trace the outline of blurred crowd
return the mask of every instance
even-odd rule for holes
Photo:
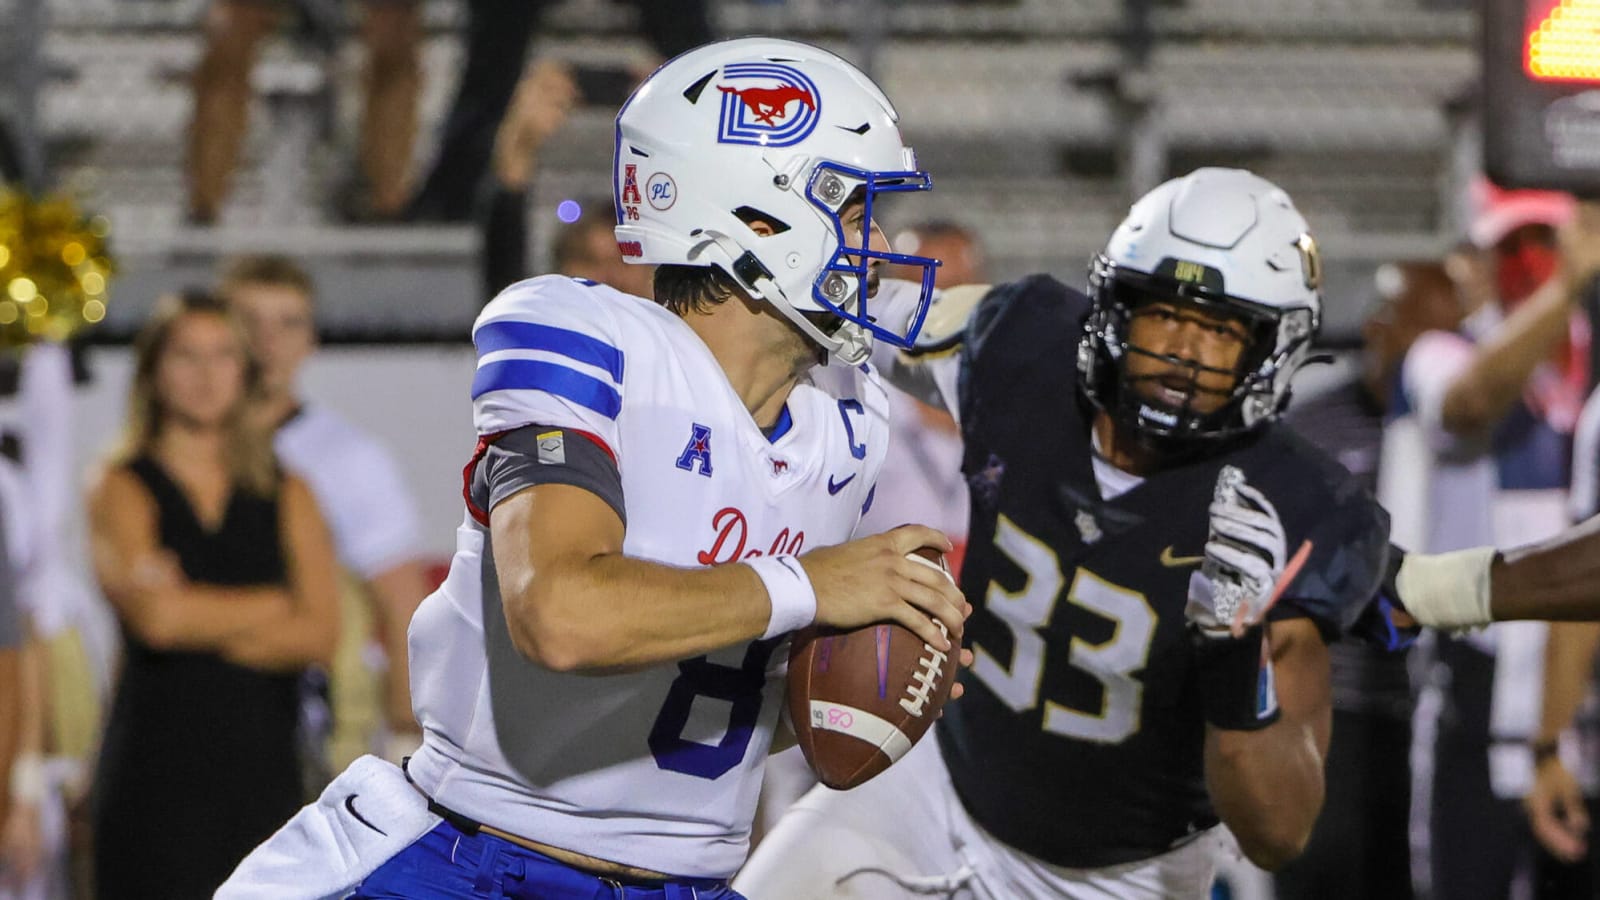
[[[417,744],[406,675],[406,623],[432,584],[415,506],[392,449],[299,391],[300,372],[316,351],[316,286],[294,259],[249,254],[223,261],[212,284],[163,296],[133,344],[134,374],[120,441],[105,452],[84,496],[70,467],[72,362],[65,347],[30,348],[11,387],[27,428],[14,455],[0,463],[0,773],[0,897],[206,897],[239,860],[350,760],[367,751],[398,760]],[[1593,277],[1600,269],[1600,212],[1565,195],[1500,189],[1477,183],[1462,243],[1442,259],[1397,259],[1376,269],[1360,341],[1334,380],[1290,405],[1290,422],[1369,484],[1393,515],[1396,543],[1424,551],[1527,543],[1600,511],[1600,413]],[[1600,721],[1593,695],[1600,625],[1512,623],[1457,637],[1430,637],[1406,655],[1338,644],[1334,652],[1335,713],[1326,805],[1307,854],[1254,891],[1286,898],[1571,898],[1600,896],[1600,859],[1588,831],[1600,805]],[[417,2],[365,0],[359,33],[368,50],[359,176],[338,202],[349,221],[480,221],[482,301],[530,274],[529,190],[543,148],[578,104],[616,105],[644,71],[589,69],[553,59],[525,60],[543,0],[469,0],[464,71],[431,165],[412,179],[420,24]],[[255,53],[288,6],[261,0],[218,0],[207,10],[186,167],[190,221],[215,222],[240,151]],[[958,538],[967,528],[960,439],[949,416],[898,394],[889,461],[865,530],[921,521]],[[610,202],[599,200],[555,232],[549,269],[648,296],[650,269],[621,262]],[[952,222],[888,223],[898,249],[941,258],[940,287],[988,282],[981,235]],[[701,0],[639,0],[642,29],[662,58],[713,36]],[[774,758],[764,801],[770,819],[810,784],[806,766],[793,751]],[[88,571],[63,550],[74,508],[88,521]],[[102,646],[89,626],[96,609],[110,609],[120,641]],[[1062,259],[1057,272],[1072,277],[1085,261]],[[299,14],[315,18],[314,0],[298,0]]]

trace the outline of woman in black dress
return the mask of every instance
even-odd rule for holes
[[[298,672],[331,657],[337,634],[336,577],[330,540],[307,487],[277,469],[269,439],[250,432],[244,414],[253,374],[240,329],[222,305],[208,295],[189,293],[163,298],[137,339],[125,441],[90,493],[90,526],[96,575],[122,626],[126,651],[95,777],[94,870],[98,898],[208,898],[246,853],[285,822],[302,802],[295,742]]]

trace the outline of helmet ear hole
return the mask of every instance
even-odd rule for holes
[[[735,216],[747,225],[753,225],[758,222],[765,223],[770,229],[770,235],[776,235],[784,233],[790,230],[790,225],[776,216],[750,206],[739,206],[732,211]]]

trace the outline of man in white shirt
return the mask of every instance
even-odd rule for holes
[[[395,759],[416,748],[421,736],[411,712],[405,632],[419,603],[429,590],[421,551],[419,518],[401,468],[387,448],[330,409],[302,400],[298,387],[299,372],[315,350],[314,287],[306,271],[286,257],[241,256],[223,264],[218,291],[237,310],[248,331],[263,379],[256,412],[264,429],[272,431],[280,464],[309,483],[329,524],[341,564],[347,572],[342,615],[347,623],[329,680],[333,721],[327,758],[335,770],[371,749]],[[379,689],[370,667],[368,646],[376,641],[386,662]]]

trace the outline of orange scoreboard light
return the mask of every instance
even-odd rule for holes
[[[1492,180],[1505,186],[1551,188],[1600,198],[1600,0],[1483,0],[1483,77],[1485,170]]]

